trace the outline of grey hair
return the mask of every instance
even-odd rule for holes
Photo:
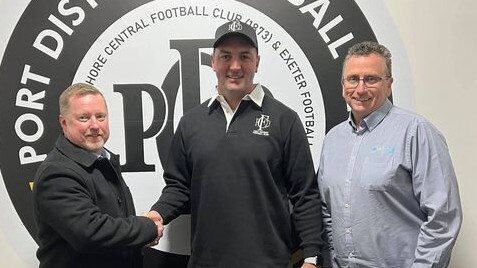
[[[385,62],[386,70],[386,75],[392,78],[392,62],[391,58],[392,56],[390,51],[383,45],[373,41],[365,41],[356,44],[349,48],[348,52],[343,63],[343,70],[345,65],[350,57],[355,56],[367,56],[371,54],[376,54],[384,58]]]
[[[69,102],[71,97],[76,96],[96,95],[100,95],[104,98],[103,94],[95,87],[92,85],[85,83],[75,83],[64,90],[61,94],[59,98],[59,106],[60,114],[62,115],[66,115],[69,111]]]

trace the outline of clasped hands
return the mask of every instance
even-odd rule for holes
[[[157,237],[151,242],[147,245],[145,246],[154,246],[158,244],[159,243],[159,239],[163,236],[163,232],[164,228],[163,224],[163,220],[159,213],[155,211],[152,210],[150,211],[143,216],[145,216],[152,220],[156,225],[157,229]]]

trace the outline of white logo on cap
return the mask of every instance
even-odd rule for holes
[[[229,26],[229,31],[240,31],[242,30],[242,26],[240,22],[239,21],[236,21],[232,22]]]

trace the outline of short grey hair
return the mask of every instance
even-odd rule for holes
[[[103,94],[95,87],[92,85],[85,83],[75,83],[70,86],[64,90],[61,94],[59,98],[59,105],[60,115],[66,115],[69,111],[69,102],[71,97],[76,96],[96,95],[100,95],[104,98]]]
[[[349,48],[347,55],[343,63],[343,70],[349,58],[355,56],[367,56],[371,54],[376,54],[384,58],[385,62],[386,70],[386,75],[392,78],[392,62],[391,58],[392,56],[390,51],[383,45],[373,41],[365,41],[356,44]]]

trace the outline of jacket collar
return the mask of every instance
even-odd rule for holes
[[[74,161],[83,166],[88,167],[92,166],[94,162],[98,159],[98,156],[92,153],[87,151],[84,149],[77,146],[72,143],[61,134],[58,138],[55,144],[56,148],[63,154]],[[104,152],[100,155],[107,157],[109,155],[112,162],[118,160],[116,155],[115,155],[103,148]]]

